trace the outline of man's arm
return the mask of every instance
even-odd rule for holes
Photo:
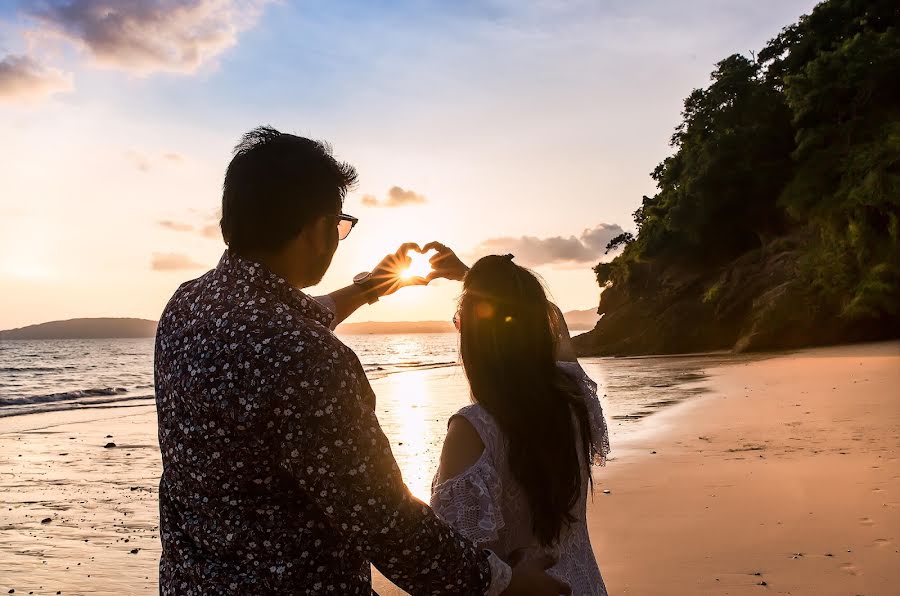
[[[431,509],[410,494],[403,481],[387,440],[374,414],[374,397],[359,362],[348,348],[336,342],[314,356],[308,345],[299,362],[310,365],[291,373],[283,400],[281,424],[282,465],[292,475],[301,491],[313,501],[335,530],[343,535],[351,547],[368,559],[389,579],[410,593],[485,594],[490,583],[491,573],[487,553],[477,550],[466,540],[435,516]]]

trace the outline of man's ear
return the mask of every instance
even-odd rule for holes
[[[328,243],[328,232],[329,218],[326,216],[319,216],[308,225],[303,228],[300,235],[301,241],[314,251],[314,254],[320,254],[326,251]]]

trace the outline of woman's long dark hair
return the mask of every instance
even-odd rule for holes
[[[580,497],[582,471],[590,477],[590,431],[586,406],[575,381],[557,368],[558,310],[550,303],[538,278],[528,270],[513,263],[511,256],[486,256],[477,262],[465,276],[459,312],[461,355],[474,400],[490,413],[506,436],[510,471],[524,491],[530,506],[534,534],[545,547],[557,540],[564,525],[574,520],[570,512]],[[580,441],[584,459],[579,460],[572,417],[573,411],[580,429]]]

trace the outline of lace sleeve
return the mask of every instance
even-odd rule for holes
[[[591,433],[591,460],[594,465],[605,465],[610,449],[608,429],[597,390],[598,386],[596,382],[592,380],[578,362],[557,362],[559,367],[573,376],[577,381],[582,390],[587,408]]]
[[[489,548],[496,543],[499,537],[498,532],[505,526],[500,505],[502,492],[500,478],[487,457],[483,456],[478,462],[460,475],[433,486],[430,503],[433,510],[443,519],[476,545],[482,548]]]

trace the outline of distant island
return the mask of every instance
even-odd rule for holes
[[[157,326],[157,321],[135,318],[79,318],[60,321],[55,321],[8,330],[0,331],[0,340],[25,339],[29,340],[42,339],[90,339],[113,338],[135,338],[154,337]]]
[[[337,334],[354,335],[379,334],[435,333],[441,333],[455,331],[453,324],[449,321],[378,322],[370,321],[371,322],[347,323],[342,323],[336,329]]]
[[[48,322],[9,330],[0,331],[0,340],[83,339],[122,338],[143,338],[155,336],[158,321],[136,318],[78,318],[68,320]],[[453,324],[449,321],[419,321],[345,323],[338,326],[337,333],[349,335],[380,334],[441,333],[455,331]],[[564,313],[569,329],[578,330],[591,329],[598,318],[595,310],[589,309],[582,311],[575,310]]]

